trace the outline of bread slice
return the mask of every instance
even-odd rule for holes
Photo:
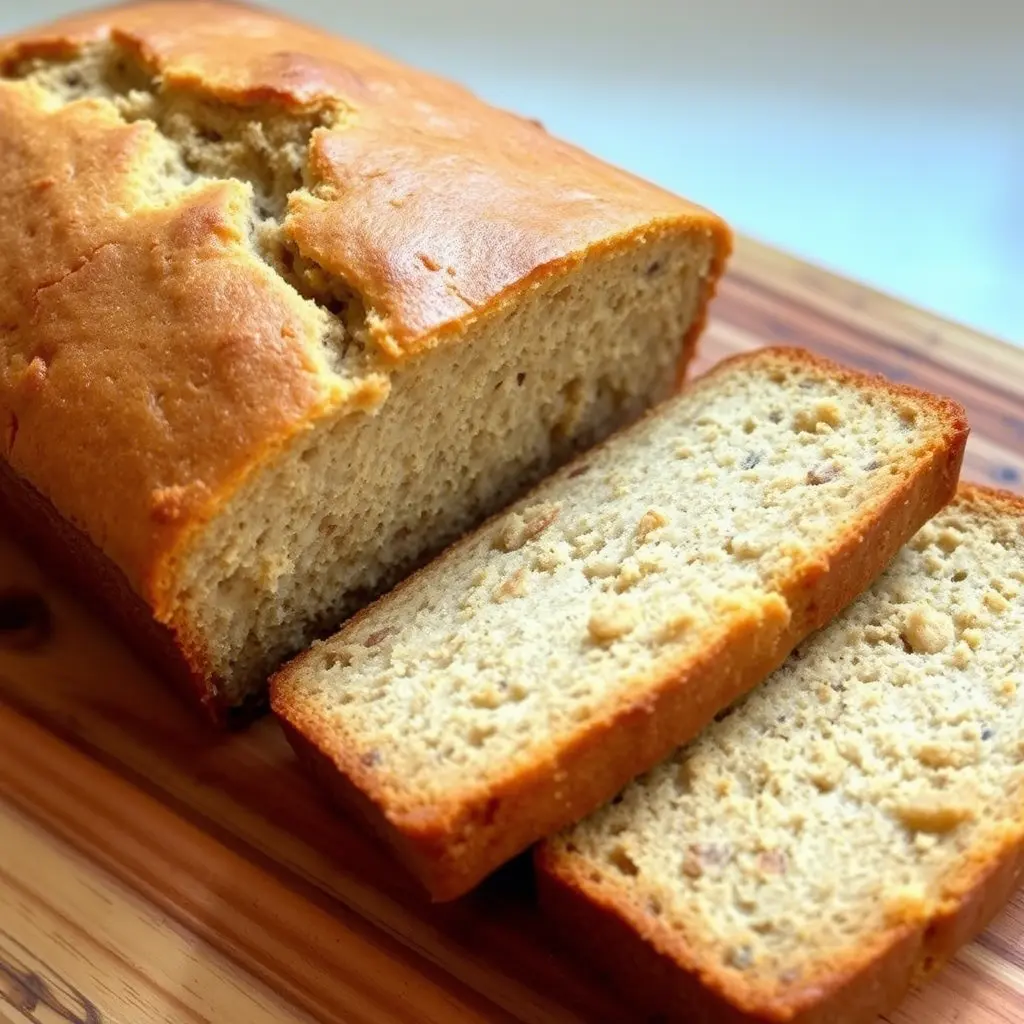
[[[905,540],[953,495],[966,435],[963,413],[955,404],[854,373],[795,350],[763,350],[727,361],[678,398],[564,470],[287,667],[272,682],[272,704],[305,761],[341,796],[366,811],[437,899],[455,897],[531,842],[589,812],[707,723],[715,713],[775,669],[799,640],[833,616],[875,577]]]
[[[541,846],[537,855],[542,902],[573,945],[588,952],[632,994],[686,1024],[756,1022],[868,1024],[983,927],[1009,896],[1024,867],[1024,499],[966,487],[956,501],[923,528],[870,590],[798,651],[760,688],[596,814]]]
[[[558,141],[533,122],[490,107],[457,86],[253,6],[161,0],[90,12],[0,41],[0,336],[0,508],[57,570],[74,578],[121,625],[124,635],[219,718],[264,698],[269,671],[549,471],[673,391],[691,356],[731,241],[720,218]]]

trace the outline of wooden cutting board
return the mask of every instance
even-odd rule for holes
[[[431,907],[384,851],[347,821],[329,812],[295,769],[292,756],[272,721],[264,720],[242,735],[217,736],[202,726],[77,603],[46,580],[30,560],[0,535],[0,1020],[6,1024],[201,1022],[252,1024],[307,1022],[623,1021],[633,1019],[629,1008],[555,946],[533,906],[529,874],[523,861],[508,866],[474,895],[453,905]],[[748,242],[741,242],[703,345],[700,370],[723,356],[767,343],[793,344],[961,399],[974,426],[964,476],[1024,490],[1024,353]],[[979,1024],[1024,1020],[1024,900],[1019,898],[997,922],[932,983],[888,1018],[893,1024]]]

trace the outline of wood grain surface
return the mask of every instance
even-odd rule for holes
[[[259,1024],[266,1022],[608,1022],[634,1019],[630,1008],[552,941],[535,910],[528,867],[522,859],[506,867],[474,894],[454,904],[432,907],[377,843],[327,808],[299,774],[275,723],[265,719],[244,733],[219,736],[195,719],[80,604],[50,583],[24,554],[0,535],[0,1023],[9,1024],[200,1022]],[[698,370],[729,354],[766,344],[794,344],[956,397],[966,405],[973,425],[964,477],[1024,490],[1024,354],[749,242],[741,242],[703,344]],[[933,982],[887,1018],[893,1024],[1003,1024],[1024,1020],[1024,900],[1019,899]],[[25,596],[40,595],[34,614]]]

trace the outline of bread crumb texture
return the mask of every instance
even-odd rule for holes
[[[275,704],[289,716],[317,722],[318,743],[341,752],[381,751],[374,783],[393,806],[422,805],[480,792],[559,747],[615,710],[647,699],[657,684],[743,627],[772,638],[789,624],[789,608],[779,591],[843,538],[860,530],[872,503],[885,501],[943,440],[948,425],[936,407],[922,400],[916,429],[901,429],[905,395],[788,353],[766,352],[726,365],[634,428],[582,458],[392,594],[280,677]],[[844,762],[822,736],[823,752],[805,766],[815,791],[836,792]],[[387,644],[377,644],[349,663],[337,661],[339,652],[359,648],[383,627],[395,630]],[[809,482],[808,473],[827,460],[836,470],[827,481]],[[902,652],[902,619],[894,639]]]
[[[1019,833],[1024,784],[1024,510],[967,493],[921,530],[880,580],[838,619],[810,639],[770,679],[694,740],[591,817],[550,842],[558,867],[614,901],[635,922],[646,922],[711,976],[727,976],[767,999],[825,979],[834,963],[852,963],[885,929],[926,920],[937,911],[968,862]]]

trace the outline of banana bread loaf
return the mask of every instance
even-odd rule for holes
[[[0,41],[0,339],[4,356],[0,376],[0,492],[5,513],[57,568],[90,590],[139,648],[151,654],[216,717],[260,699],[270,668],[553,467],[671,392],[686,367],[729,248],[728,229],[712,215],[558,141],[533,122],[488,107],[458,87],[295,23],[241,5],[170,2],[113,7]]]
[[[541,899],[572,945],[588,952],[639,1001],[685,1024],[868,1024],[893,1007],[910,985],[938,968],[1000,910],[1024,872],[1024,499],[967,487],[958,499],[921,530],[870,590],[806,644],[748,699],[593,816],[538,849]]]
[[[853,373],[799,351],[769,349],[728,360],[682,394],[545,482],[528,497],[449,551],[280,672],[272,684],[273,704],[303,759],[339,797],[363,809],[438,899],[457,896],[531,842],[589,812],[707,723],[717,711],[776,669],[795,644],[859,594],[918,527],[953,496],[966,436],[963,412],[956,404]]]

